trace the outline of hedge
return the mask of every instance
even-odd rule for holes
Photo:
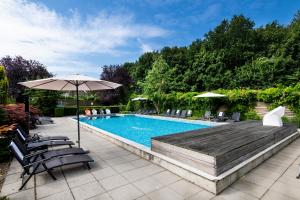
[[[207,109],[212,105],[211,109],[214,113],[220,106],[225,105],[227,106],[228,113],[237,112],[241,112],[242,116],[242,119],[258,119],[258,115],[255,113],[254,108],[257,101],[261,101],[270,104],[272,108],[276,106],[281,105],[288,106],[298,117],[300,113],[300,83],[296,84],[298,85],[287,87],[282,87],[270,88],[262,90],[244,89],[237,89],[229,90],[221,89],[213,91],[214,92],[224,94],[228,97],[224,98],[195,98],[193,97],[200,93],[191,92],[185,93],[156,94],[149,98],[154,102],[155,106],[160,113],[165,112],[166,110],[171,108],[176,109],[192,109],[195,116],[202,116]],[[129,101],[126,107],[126,111],[132,111],[137,110],[142,108],[146,109],[150,108],[154,108],[153,104],[149,104],[150,101],[143,103],[139,102],[135,102]]]
[[[100,109],[104,110],[108,108],[109,109],[110,109],[112,113],[118,113],[125,110],[125,106],[121,105],[117,105],[119,106],[94,106],[82,107],[82,105],[79,109],[80,114],[84,114],[84,110],[87,109],[91,109],[89,110],[96,109],[96,110]],[[55,117],[59,117],[66,116],[76,115],[77,109],[77,108],[73,106],[71,107],[59,107],[55,108]]]

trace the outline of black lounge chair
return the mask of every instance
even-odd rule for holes
[[[218,113],[217,117],[212,120],[212,121],[219,122],[225,121],[226,117],[225,119],[225,113],[223,112],[218,112]]]
[[[20,140],[21,143],[25,145],[27,150],[29,151],[33,151],[43,149],[49,148],[47,147],[51,146],[49,147],[59,146],[63,146],[68,145],[66,146],[73,147],[71,146],[75,144],[71,141],[57,140],[37,141],[27,141],[26,138],[24,138],[20,132],[16,131],[16,135],[15,139],[18,140]]]
[[[191,117],[192,115],[192,110],[188,110],[187,113],[187,117]]]
[[[145,110],[142,114],[144,115],[148,115],[149,114],[149,110]]]
[[[69,140],[69,138],[65,136],[55,136],[43,137],[37,134],[33,134],[35,135],[32,137],[25,132],[22,128],[18,126],[16,129],[17,133],[23,136],[22,137],[28,142],[33,141],[40,141],[57,140]]]
[[[89,163],[94,161],[90,156],[86,155],[72,155],[60,157],[56,157],[51,159],[44,159],[33,162],[29,162],[31,161],[24,155],[22,153],[15,143],[12,141],[9,146],[10,151],[15,157],[21,165],[22,166],[24,171],[23,174],[26,174],[30,176],[24,181],[19,190],[23,189],[23,188],[31,178],[32,176],[43,172],[47,172],[55,181],[56,179],[52,172],[53,169],[67,165],[77,164],[81,163],[85,165],[89,170],[90,168]]]
[[[170,109],[166,109],[168,110],[165,112],[166,113],[162,115],[164,116],[170,116],[171,112],[171,110]]]
[[[180,118],[186,118],[187,114],[187,110],[182,110],[181,115],[180,113]]]
[[[172,109],[170,115],[168,116],[172,117],[175,117],[176,115],[176,110]]]
[[[234,122],[239,122],[240,120],[240,113],[238,112],[234,112],[230,118],[231,119],[226,120],[226,122],[231,122],[229,123]]]
[[[179,118],[181,113],[181,110],[178,109],[176,112],[176,113],[175,117]]]
[[[20,140],[15,139],[11,140],[14,142],[23,155],[29,159],[30,161],[34,161],[42,159],[47,159],[69,155],[80,154],[85,154],[89,152],[89,151],[84,150],[81,148],[66,148],[54,150],[50,150],[46,149],[38,151],[36,151],[32,153],[26,149],[26,146],[20,142]]]

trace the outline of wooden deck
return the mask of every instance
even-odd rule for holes
[[[152,138],[152,150],[160,153],[204,171],[208,173],[216,176],[230,169],[283,139],[297,131],[296,126],[290,125],[285,125],[282,127],[263,126],[260,121],[246,121],[210,128],[197,130],[176,134]]]

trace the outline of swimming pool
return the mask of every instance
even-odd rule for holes
[[[153,118],[144,117],[132,115],[126,115],[122,116],[98,117],[89,118],[85,117],[80,119],[81,122],[91,125],[95,127],[119,136],[143,145],[147,147],[151,147],[151,138],[153,137],[172,134],[211,127],[212,126],[202,124],[190,123],[172,120],[168,120]]]

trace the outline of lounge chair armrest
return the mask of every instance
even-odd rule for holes
[[[43,159],[41,160],[37,160],[39,161],[32,162],[28,164],[23,166],[24,168],[28,168],[34,165],[35,164],[42,164],[46,161],[50,159]]]
[[[28,158],[42,154],[49,151],[47,150],[49,149],[44,149],[46,150],[40,150],[33,153],[28,154],[23,157]]]

